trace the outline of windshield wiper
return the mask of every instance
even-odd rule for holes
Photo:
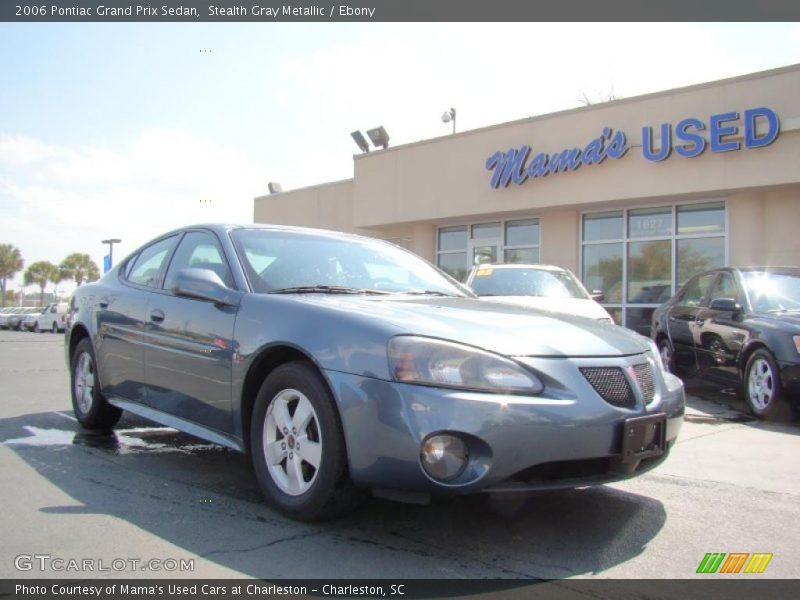
[[[304,286],[298,286],[282,288],[270,291],[269,294],[292,294],[315,293],[338,294],[389,294],[389,292],[382,290],[331,285],[308,285]]]
[[[447,297],[458,297],[457,294],[448,293],[435,290],[407,290],[409,291],[396,292],[400,294],[413,295],[429,295]]]

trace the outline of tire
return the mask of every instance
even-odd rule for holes
[[[675,374],[674,354],[674,350],[671,343],[667,337],[662,337],[658,342],[658,350],[664,367],[669,373]]]
[[[32,332],[36,333],[40,333],[41,332],[38,321],[36,321],[33,326],[32,328]]]
[[[56,322],[53,322],[51,329],[51,333],[56,334],[59,332],[58,327]]]
[[[94,430],[105,430],[113,428],[121,416],[122,410],[109,404],[103,397],[97,382],[94,353],[89,338],[84,338],[77,345],[73,353],[71,361],[71,391],[73,408],[75,416],[79,422],[84,428]]]
[[[344,437],[334,400],[324,380],[312,365],[302,360],[278,366],[266,379],[259,390],[255,403],[251,423],[251,454],[255,472],[262,491],[269,503],[288,516],[305,521],[329,519],[351,511],[360,495],[349,480],[348,467]]]
[[[780,378],[780,373],[773,355],[767,349],[761,348],[754,351],[748,358],[744,372],[743,389],[744,397],[750,411],[758,417],[765,420],[789,420],[792,416],[792,410],[785,398],[785,393]]]

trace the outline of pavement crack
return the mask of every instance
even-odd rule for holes
[[[217,549],[198,555],[202,558],[207,558],[211,556],[217,556],[223,554],[240,554],[247,553],[271,547],[276,545],[321,535],[323,531],[315,531],[291,535],[283,537],[267,542],[246,548],[232,549]]]

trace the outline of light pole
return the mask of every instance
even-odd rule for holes
[[[457,133],[456,132],[456,109],[451,107],[449,111],[444,112],[441,117],[442,123],[447,123],[452,121],[453,127],[453,134]]]
[[[114,238],[112,239],[105,239],[100,242],[109,245],[109,252],[108,271],[113,267],[113,246],[115,243],[119,243],[123,240]]]

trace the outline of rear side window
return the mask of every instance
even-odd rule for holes
[[[162,268],[178,236],[171,236],[171,237],[163,239],[143,249],[136,258],[131,267],[129,267],[127,278],[129,282],[150,287],[158,287],[159,276]]]

